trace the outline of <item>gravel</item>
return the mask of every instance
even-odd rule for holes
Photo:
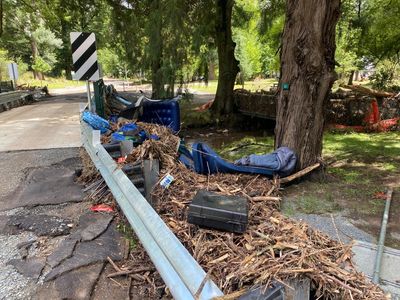
[[[0,299],[31,299],[31,295],[35,290],[35,282],[19,274],[13,266],[6,264],[10,259],[17,258],[21,258],[18,251],[17,244],[36,238],[33,234],[26,232],[18,235],[0,235]]]

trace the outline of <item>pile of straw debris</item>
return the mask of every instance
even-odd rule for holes
[[[317,296],[326,299],[386,299],[384,293],[362,274],[355,271],[351,261],[351,246],[333,240],[324,234],[311,228],[307,224],[292,220],[282,215],[279,211],[280,199],[278,195],[279,181],[273,181],[264,177],[239,174],[221,174],[206,176],[195,173],[176,161],[176,154],[179,141],[173,134],[161,126],[147,124],[142,126],[146,130],[161,137],[159,141],[149,140],[136,148],[127,160],[131,162],[146,158],[159,158],[161,163],[161,177],[168,173],[174,177],[174,181],[168,189],[164,189],[157,185],[152,193],[158,200],[157,210],[162,218],[194,257],[223,291],[226,294],[239,295],[254,285],[267,285],[274,281],[284,283],[293,278],[310,278]],[[201,228],[186,222],[188,205],[196,193],[200,188],[226,195],[239,195],[247,198],[249,205],[249,223],[246,231],[243,235]]]

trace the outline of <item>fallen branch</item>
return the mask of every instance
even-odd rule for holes
[[[280,183],[283,184],[283,183],[287,183],[303,176],[318,168],[321,164],[319,163],[317,163],[304,169],[298,172],[286,177],[280,179]]]
[[[151,267],[144,267],[142,268],[128,270],[124,270],[118,271],[114,273],[111,273],[106,277],[110,278],[118,276],[133,274],[138,273],[149,271],[153,271],[155,269]]]
[[[362,94],[368,95],[374,97],[393,97],[397,94],[393,93],[392,93],[370,89],[360,85],[341,85],[341,87],[342,87],[353,90],[353,91],[358,92]]]
[[[122,271],[114,262],[110,257],[107,257],[107,259],[109,262],[117,272],[122,272]]]
[[[257,201],[267,201],[271,200],[274,201],[280,201],[281,199],[281,197],[273,196],[255,196],[257,197],[252,197],[252,200]]]

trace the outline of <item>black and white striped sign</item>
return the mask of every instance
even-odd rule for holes
[[[75,74],[72,76],[76,80],[84,80],[95,81],[100,79],[99,68],[97,60],[96,42],[94,33],[78,32],[71,32],[70,35],[72,52],[73,64]]]

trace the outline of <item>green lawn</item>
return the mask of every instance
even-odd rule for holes
[[[46,86],[50,89],[64,88],[69,87],[74,87],[85,86],[85,81],[68,80],[64,78],[49,77],[47,76],[46,75],[45,80],[41,80],[33,79],[32,75],[29,73],[27,74],[23,74],[16,84],[20,85],[24,85],[32,87],[34,86],[38,87],[42,87]]]
[[[307,181],[303,180],[286,187],[282,192],[284,199],[282,206],[282,212],[290,216],[298,212],[317,214],[343,213],[357,224],[362,229],[374,235],[378,235],[385,201],[377,197],[377,193],[384,193],[388,186],[395,187],[396,191],[393,196],[393,203],[399,203],[400,199],[399,189],[400,167],[400,132],[376,133],[335,133],[325,132],[323,142],[323,157],[326,164],[326,176],[317,180]],[[247,137],[224,145],[217,150],[223,157],[231,161],[246,155],[268,153],[273,150],[273,137]],[[400,248],[400,242],[391,237],[391,233],[400,233],[400,223],[391,222],[386,245]],[[400,213],[400,205],[392,205],[390,219],[394,220]]]

